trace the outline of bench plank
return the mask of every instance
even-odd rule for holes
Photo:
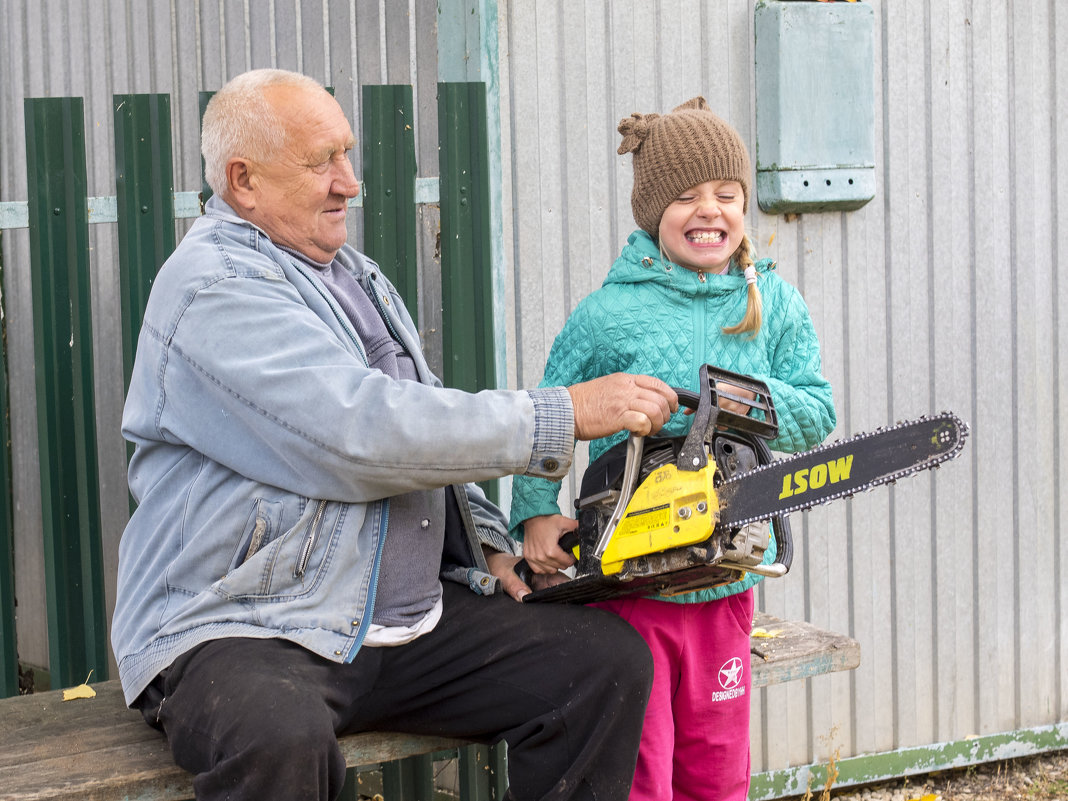
[[[844,635],[824,630],[804,621],[784,621],[758,611],[754,616],[754,631],[761,629],[771,636],[766,637],[756,636],[751,637],[752,667],[752,683],[754,688],[806,678],[831,672],[855,669],[860,663],[860,647],[858,642]]]
[[[164,737],[144,723],[141,714],[126,707],[119,683],[115,680],[92,685],[97,697],[63,702],[61,690],[3,700],[0,704],[0,781],[6,799],[21,801],[54,801],[60,799],[144,799],[148,801],[176,801],[193,797],[191,775],[174,765]],[[459,739],[377,732],[348,736],[341,740],[342,751],[349,765],[366,765],[439,750],[453,749],[466,744]]]
[[[174,765],[164,737],[144,723],[139,712],[126,708],[119,683],[113,680],[92,685],[97,697],[63,702],[60,690],[0,700],[0,787],[9,801],[126,801],[181,801],[192,797],[192,776]],[[856,667],[861,657],[856,641],[803,622],[787,622],[758,612],[754,625],[775,636],[752,638],[754,688]],[[345,736],[339,741],[348,766],[367,766],[415,755],[456,749],[468,743],[459,739],[377,732]]]

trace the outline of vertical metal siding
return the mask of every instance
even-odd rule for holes
[[[1054,0],[865,0],[875,6],[877,197],[858,212],[781,217],[762,214],[752,202],[747,228],[760,254],[778,260],[780,273],[800,287],[812,309],[839,412],[839,436],[941,408],[956,409],[973,428],[965,455],[941,471],[800,516],[795,569],[784,580],[763,582],[758,597],[762,609],[851,633],[863,643],[862,665],[855,671],[771,688],[754,695],[754,770],[881,751],[1068,720],[1068,549],[1063,544],[1066,390],[1068,284],[1058,270],[1068,246],[1068,205],[1059,197],[1068,177],[1068,16]],[[752,0],[505,0],[498,5],[504,240],[509,282],[503,291],[508,383],[536,385],[551,344],[571,308],[600,283],[631,228],[629,157],[616,156],[618,120],[632,111],[664,111],[700,93],[754,145]],[[247,68],[273,65],[302,70],[332,85],[350,119],[359,121],[362,83],[413,83],[420,176],[437,175],[435,4],[420,0],[190,0],[0,1],[0,200],[25,199],[24,96],[84,96],[90,195],[115,195],[111,94],[160,91],[171,94],[177,189],[199,186],[198,93]],[[3,234],[17,548],[20,652],[30,663],[46,662],[27,233],[8,229]],[[109,226],[91,226],[99,431],[118,431],[122,397],[116,240]],[[125,520],[125,450],[120,440],[100,437],[103,505],[109,599],[118,538]],[[422,272],[419,314],[433,343],[440,320],[438,275]],[[422,262],[430,261],[437,211],[422,208]]]
[[[964,416],[973,431],[964,456],[940,471],[799,516],[794,570],[784,580],[762,582],[758,603],[768,611],[850,633],[862,642],[862,664],[856,671],[765,689],[754,697],[754,770],[775,769],[840,756],[876,752],[1068,721],[1067,549],[1062,545],[1066,324],[1062,312],[1068,292],[1058,270],[1068,225],[1058,191],[1068,177],[1067,15],[1055,2],[1013,3],[1005,0],[867,0],[874,6],[876,21],[875,84],[877,197],[856,212],[770,216],[751,204],[747,227],[760,255],[777,259],[780,273],[800,288],[812,310],[840,415],[836,437],[949,407]],[[633,111],[665,111],[699,93],[754,146],[752,0],[625,0],[577,3],[514,1],[500,3],[506,246],[514,271],[514,327],[507,331],[519,387],[537,384],[554,337],[577,300],[599,285],[632,227],[630,157],[616,157],[616,121]]]

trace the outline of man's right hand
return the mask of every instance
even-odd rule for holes
[[[653,434],[663,426],[678,407],[677,395],[665,382],[649,376],[616,373],[568,387],[574,409],[575,439],[590,440],[614,434],[625,429],[642,436]]]

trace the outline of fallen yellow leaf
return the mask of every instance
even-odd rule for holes
[[[756,627],[751,632],[751,637],[764,638],[777,638],[781,633],[781,629],[772,631],[768,631],[761,627]]]
[[[73,688],[63,689],[63,701],[67,701],[75,699],[86,699],[96,697],[95,691],[88,685],[88,681],[91,676],[92,670],[84,683]]]
[[[96,693],[88,684],[82,684],[73,688],[63,689],[63,700],[67,701],[75,699],[95,697]]]
[[[937,801],[938,796],[935,794],[925,794],[924,796],[917,798],[908,799],[908,801]]]

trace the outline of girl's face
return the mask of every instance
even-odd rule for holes
[[[719,273],[726,269],[734,252],[738,249],[744,235],[744,197],[741,184],[736,181],[709,181],[688,189],[669,205],[663,214],[659,227],[659,243],[665,254],[674,263],[696,272]]]

